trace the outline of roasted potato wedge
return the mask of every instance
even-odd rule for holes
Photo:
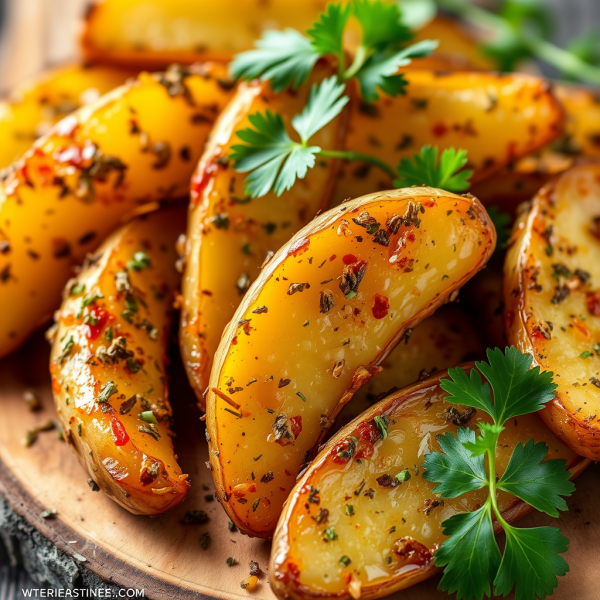
[[[224,333],[214,362],[207,397],[207,426],[211,464],[218,497],[235,524],[245,533],[269,538],[302,464],[310,458],[344,405],[364,383],[381,370],[380,363],[406,333],[440,306],[458,295],[458,289],[486,263],[496,245],[494,228],[478,200],[424,187],[378,193],[353,200],[318,217],[283,246],[264,268],[249,290]]]
[[[565,152],[570,155],[578,154],[590,157],[600,157],[600,98],[597,90],[573,86],[560,85],[556,87],[556,95],[562,104],[566,112],[565,133],[565,138],[559,142],[556,150]]]
[[[561,132],[563,117],[561,105],[552,94],[547,83],[539,78],[518,74],[503,75],[483,73],[440,73],[415,70],[407,70],[405,76],[408,82],[405,95],[394,98],[384,97],[374,105],[355,103],[351,109],[349,131],[345,146],[353,149],[360,148],[394,166],[405,156],[410,156],[426,144],[436,145],[441,149],[453,146],[467,150],[474,181],[481,180],[494,171],[537,149],[556,138]],[[346,163],[340,171],[338,184],[335,194],[337,202],[379,189],[389,189],[393,184],[387,176],[368,164]],[[491,139],[495,140],[493,146],[487,142]]]
[[[505,321],[508,341],[522,351],[533,355],[535,365],[555,373],[555,380],[558,385],[557,396],[540,414],[546,423],[561,440],[579,454],[596,460],[600,459],[600,300],[600,162],[573,167],[542,189],[533,201],[530,211],[522,214],[515,227],[514,240],[507,254],[504,272]]]
[[[275,534],[269,572],[272,589],[281,599],[332,598],[339,600],[380,598],[429,578],[440,570],[433,564],[433,553],[444,540],[442,522],[457,512],[471,511],[480,507],[488,490],[480,490],[440,503],[432,490],[437,485],[422,478],[424,455],[440,449],[436,436],[448,432],[455,434],[458,423],[475,429],[478,421],[491,421],[485,413],[468,408],[464,410],[443,401],[445,393],[438,385],[445,372],[428,380],[396,392],[380,402],[347,426],[330,440],[294,487],[280,520]],[[531,439],[544,442],[549,446],[549,457],[565,459],[574,477],[590,463],[562,445],[534,413],[508,422],[498,444],[497,467],[502,474],[516,444]],[[514,522],[529,512],[532,508],[507,492],[498,492],[499,507],[507,521]],[[385,487],[377,479],[409,468],[411,478],[395,488]],[[390,417],[387,439],[376,440],[379,431],[373,418],[383,415]],[[347,460],[337,455],[351,435],[358,439],[353,457]],[[329,542],[324,532],[328,528],[338,537]],[[343,555],[352,561],[345,568],[340,562]],[[346,509],[347,504],[353,505],[353,514],[349,516]]]
[[[140,207],[161,199],[182,197],[188,193],[189,181],[213,122],[232,94],[224,67],[207,65],[184,69],[173,68],[165,74],[142,73],[137,79],[102,97],[95,103],[62,120],[52,131],[37,142],[0,182],[0,305],[4,314],[0,324],[0,357],[13,350],[59,306],[61,289],[69,278],[73,264],[77,264],[128,215]]]
[[[337,161],[323,161],[300,182],[280,197],[272,193],[256,200],[244,195],[245,173],[238,173],[228,166],[227,159],[231,145],[239,143],[236,132],[250,125],[248,116],[267,109],[279,113],[287,123],[304,107],[310,88],[310,84],[293,93],[274,94],[267,85],[242,85],[237,94],[219,119],[192,182],[191,201],[185,256],[186,266],[183,283],[183,301],[181,314],[180,343],[185,367],[202,409],[205,403],[203,394],[208,386],[212,362],[222,335],[250,283],[259,275],[259,270],[266,257],[276,251],[320,211],[327,208],[337,173]],[[346,111],[314,136],[314,143],[325,149],[340,149],[346,130]],[[312,77],[317,81],[331,74],[328,68],[320,66]]]
[[[136,76],[136,71],[110,67],[70,65],[55,69],[22,86],[0,104],[0,139],[4,140],[0,148],[0,167],[6,167],[29,150],[34,141],[49,131],[53,125],[66,116],[82,106],[91,104],[101,95],[124,83],[128,77]]]
[[[180,277],[175,268],[175,242],[185,225],[185,208],[180,207],[161,210],[135,219],[115,232],[86,263],[78,276],[67,284],[62,307],[57,311],[50,365],[55,402],[65,437],[94,482],[114,500],[134,514],[156,515],[164,512],[184,500],[189,485],[177,462],[171,438],[172,413],[168,398],[167,379],[167,349],[173,313],[173,295],[179,284]]]
[[[485,347],[472,321],[464,310],[454,303],[442,307],[416,327],[404,341],[398,344],[380,364],[383,371],[371,379],[358,390],[350,402],[343,408],[332,429],[335,433],[363,412],[372,407],[374,403],[408,385],[426,378],[431,374],[466,361],[485,357]],[[474,276],[478,278],[487,273],[488,268]]]

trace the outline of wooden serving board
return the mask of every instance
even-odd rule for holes
[[[51,419],[56,420],[47,370],[49,347],[38,334],[16,354],[0,363],[0,492],[11,509],[27,524],[34,527],[61,552],[74,558],[80,570],[88,570],[108,584],[145,589],[145,598],[216,598],[221,599],[248,598],[273,600],[267,573],[270,543],[229,531],[227,517],[216,501],[208,502],[204,497],[214,491],[210,474],[205,465],[207,450],[200,415],[180,364],[174,359],[171,396],[176,414],[176,449],[185,472],[189,473],[192,487],[185,502],[164,517],[153,519],[131,515],[102,494],[92,491],[87,484],[87,476],[66,444],[60,441],[55,431],[41,433],[37,441],[27,449],[23,444],[25,431]],[[596,517],[600,494],[600,467],[594,464],[577,481],[577,492],[569,502],[569,510],[558,521],[537,514],[528,516],[523,525],[557,524],[572,542],[566,557],[571,569],[553,596],[555,600],[598,600],[597,576],[600,569],[600,520]],[[439,577],[392,596],[397,600],[442,600],[450,597],[436,590]],[[251,594],[240,588],[240,583],[248,574],[249,560],[257,560],[264,573],[257,589]],[[183,525],[181,521],[185,511],[203,508],[211,518],[206,525]],[[31,413],[23,399],[25,389],[33,390],[43,402],[43,411]],[[207,550],[200,549],[199,538],[206,531],[210,531],[212,542]],[[39,514],[46,509],[57,509],[58,516],[44,520]],[[228,556],[238,561],[232,568],[226,564]]]

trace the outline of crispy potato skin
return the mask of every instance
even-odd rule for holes
[[[600,213],[600,164],[596,162],[573,167],[543,188],[533,201],[529,212],[523,212],[515,226],[512,243],[506,257],[504,272],[505,323],[509,343],[534,356],[534,365],[555,372],[558,385],[557,396],[540,414],[552,431],[567,445],[579,454],[596,460],[600,458],[600,394],[596,386],[600,386],[600,359],[592,347],[600,341],[600,310],[596,302],[600,277],[600,240],[595,236],[596,219]]]
[[[64,301],[58,313],[50,364],[55,402],[65,437],[89,475],[107,495],[134,514],[155,515],[165,512],[183,500],[189,485],[177,462],[170,435],[172,414],[166,382],[167,350],[173,312],[173,295],[181,279],[175,269],[175,240],[185,225],[185,208],[177,207],[158,211],[135,219],[110,236],[94,256],[94,260],[66,287]],[[151,410],[158,422],[153,426],[160,437],[137,430],[150,425],[137,415]],[[127,266],[138,251],[144,252],[150,262],[140,270]],[[116,384],[116,391],[105,403],[98,400],[108,380]],[[137,307],[130,317],[126,316],[132,297]],[[84,298],[102,296],[83,308]],[[85,284],[85,290],[80,293],[76,285]],[[71,339],[73,347],[64,352]],[[132,406],[123,407],[128,400]]]
[[[336,432],[365,411],[371,408],[374,403],[402,388],[428,377],[428,375],[470,360],[485,358],[485,348],[484,344],[469,315],[459,305],[450,304],[440,308],[416,327],[405,341],[398,344],[380,364],[384,371],[375,376],[359,389],[349,403],[344,407],[332,428],[332,433]],[[489,272],[487,267],[468,282],[467,287],[475,280]]]
[[[436,486],[422,478],[424,454],[439,450],[437,435],[448,432],[455,434],[457,425],[449,421],[447,410],[452,405],[442,400],[445,394],[439,386],[439,380],[448,374],[443,372],[425,381],[396,392],[380,402],[349,424],[327,443],[293,489],[278,524],[274,539],[269,572],[272,589],[279,599],[334,598],[338,600],[349,600],[358,590],[362,599],[376,599],[406,588],[432,576],[440,570],[433,565],[433,553],[444,540],[442,522],[457,512],[479,508],[485,499],[487,491],[481,490],[450,500],[426,513],[427,504],[439,497],[431,491]],[[507,423],[498,445],[497,464],[499,473],[504,472],[515,444],[532,439],[545,442],[549,447],[549,457],[565,459],[574,477],[590,463],[561,444],[536,415],[532,414]],[[499,492],[498,501],[504,516],[509,522],[514,522],[529,512],[532,508],[506,492]],[[394,475],[405,468],[411,472],[411,479],[394,488],[383,487],[376,480],[384,474]],[[336,455],[350,435],[358,439],[354,457],[346,462]],[[396,542],[405,537],[412,538],[415,551],[409,559],[393,551]],[[382,415],[390,417],[387,439],[373,441],[378,431],[373,418]],[[478,421],[489,421],[487,414],[477,411],[467,423],[474,430]],[[339,539],[323,544],[324,529],[332,526]],[[339,564],[340,557],[346,555],[353,561],[347,568]],[[328,512],[327,522],[318,523],[319,512],[325,508]],[[354,507],[354,516],[346,515],[346,504]],[[308,499],[311,489],[319,490],[312,500]]]
[[[80,107],[94,102],[101,95],[124,83],[128,78],[137,75],[136,71],[112,67],[68,65],[50,71],[20,87],[4,101],[0,103],[0,139],[4,140],[0,148],[0,167],[7,167],[29,149],[35,140],[46,133],[60,120]]]
[[[236,96],[219,119],[192,181],[191,200],[185,257],[186,266],[183,282],[183,302],[181,314],[180,343],[184,364],[203,411],[205,407],[204,393],[208,385],[212,363],[224,329],[231,319],[248,286],[259,274],[261,266],[269,254],[274,253],[319,212],[327,207],[336,178],[338,161],[323,161],[291,189],[279,197],[272,193],[264,197],[252,200],[244,195],[244,180],[247,174],[235,172],[227,162],[230,146],[239,142],[235,132],[250,125],[248,116],[267,109],[278,112],[287,123],[305,106],[310,84],[293,93],[274,94],[267,85],[242,84]],[[315,135],[311,142],[325,149],[340,149],[346,130],[346,111]],[[328,67],[322,65],[314,74],[313,81],[319,81],[332,73]]]
[[[60,302],[60,292],[70,275],[73,265],[77,264],[129,215],[141,206],[163,199],[182,197],[188,193],[189,181],[212,124],[232,93],[222,78],[226,76],[224,66],[194,66],[194,75],[172,70],[168,77],[143,73],[134,81],[104,96],[95,103],[64,119],[34,145],[0,183],[0,304],[4,312],[0,325],[0,357],[19,346],[34,329],[47,319]]]
[[[207,398],[207,422],[211,463],[217,494],[230,517],[243,532],[263,538],[272,535],[283,504],[302,465],[312,455],[339,412],[361,386],[380,370],[379,364],[406,333],[457,293],[457,289],[485,265],[495,246],[495,230],[477,200],[423,187],[374,194],[351,201],[318,217],[279,250],[252,285],[224,333],[213,366]],[[369,230],[352,220],[371,226]]]
[[[392,165],[397,165],[402,157],[410,156],[426,144],[436,145],[442,150],[452,146],[468,150],[470,167],[474,170],[473,181],[479,181],[502,167],[539,148],[557,137],[561,133],[564,114],[561,106],[544,80],[521,74],[500,75],[491,73],[440,73],[411,69],[404,74],[408,82],[406,94],[395,98],[385,97],[371,107],[358,102],[351,107],[349,133],[346,140],[347,148],[358,149],[374,155]],[[363,164],[350,163],[340,169],[339,180],[335,193],[336,202],[380,189],[390,189],[392,185],[388,178],[378,170]],[[493,149],[487,142],[494,138]]]

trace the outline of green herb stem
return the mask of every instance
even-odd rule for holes
[[[342,74],[341,79],[345,82],[353,78],[364,64],[367,58],[367,51],[364,46],[360,45],[357,49],[352,63],[348,69]]]
[[[526,45],[534,56],[581,80],[596,85],[600,85],[600,69],[588,63],[577,56],[531,33],[528,29],[527,32],[520,34],[521,41]],[[474,5],[464,0],[437,0],[439,6],[456,14],[474,26],[496,31],[500,29],[514,29],[509,22],[501,16]]]
[[[316,155],[325,158],[337,158],[352,161],[369,163],[375,165],[388,175],[392,179],[396,178],[396,174],[392,168],[384,162],[374,156],[357,152],[346,150],[322,150]]]

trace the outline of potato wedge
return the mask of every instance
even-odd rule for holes
[[[237,94],[219,119],[192,181],[191,200],[185,257],[186,266],[183,283],[183,301],[181,314],[180,343],[185,366],[191,383],[198,397],[201,409],[205,408],[204,392],[208,386],[212,362],[222,335],[250,283],[259,276],[259,269],[268,255],[276,251],[320,211],[327,208],[336,179],[338,161],[324,161],[316,168],[310,170],[305,178],[279,198],[273,193],[258,199],[251,199],[244,194],[245,173],[237,173],[226,164],[231,145],[239,143],[236,132],[250,125],[248,116],[269,109],[277,112],[288,122],[304,108],[310,88],[308,84],[296,93],[274,94],[267,85],[242,84]],[[314,143],[325,149],[340,149],[346,130],[346,111],[314,136]],[[312,77],[317,82],[332,73],[327,67],[319,67]]]
[[[477,421],[490,421],[486,413],[452,405],[443,400],[445,394],[438,384],[445,371],[425,381],[399,391],[378,403],[330,440],[294,487],[278,525],[274,539],[269,572],[272,589],[281,599],[332,598],[339,600],[380,598],[429,578],[440,570],[433,563],[433,553],[443,541],[442,522],[454,514],[479,508],[486,497],[487,490],[480,490],[440,504],[432,489],[437,486],[422,478],[424,455],[440,449],[436,436],[448,432],[455,434],[459,422],[475,429]],[[562,445],[534,413],[509,422],[501,435],[497,455],[497,469],[502,474],[516,444],[531,439],[544,442],[549,446],[549,458],[565,458],[574,477],[590,463]],[[498,496],[499,507],[507,521],[514,522],[529,512],[532,508],[513,496],[501,491]],[[385,487],[376,480],[383,476],[397,473],[406,468],[412,473],[410,479],[395,487]],[[346,461],[336,455],[350,435],[359,439],[352,459]],[[373,418],[383,415],[390,417],[387,439],[372,441],[379,433]],[[336,534],[336,539],[329,541],[324,533],[328,528]],[[342,556],[347,556],[351,561],[347,567],[339,563]],[[346,505],[353,506],[353,514],[348,516]]]
[[[214,362],[207,397],[207,426],[211,464],[218,497],[236,525],[245,533],[269,538],[302,464],[309,459],[339,413],[359,388],[381,369],[380,363],[404,335],[441,305],[457,296],[459,287],[485,265],[496,243],[493,226],[477,200],[425,187],[378,193],[353,200],[318,217],[283,246],[266,266],[249,290],[224,333]]]
[[[416,327],[403,343],[399,343],[380,364],[383,371],[371,379],[358,390],[350,402],[344,407],[332,428],[332,433],[336,432],[362,413],[372,407],[374,403],[404,387],[426,378],[431,374],[466,361],[485,358],[485,347],[467,312],[455,304],[442,307]],[[488,272],[487,268],[473,278],[479,278]]]
[[[189,181],[215,118],[232,94],[224,67],[209,65],[183,69],[175,68],[164,74],[143,73],[134,81],[104,96],[95,103],[64,119],[46,136],[39,140],[0,182],[0,304],[4,313],[0,323],[0,357],[13,350],[59,306],[61,289],[69,278],[72,266],[78,263],[128,215],[141,206],[161,199],[182,197],[188,193]]]
[[[0,103],[0,138],[4,142],[0,147],[0,168],[7,167],[29,149],[35,140],[49,131],[53,125],[66,116],[82,106],[91,104],[101,95],[124,83],[127,78],[135,76],[137,71],[109,67],[69,65],[50,71],[20,87],[4,101]]]
[[[351,110],[349,133],[346,140],[346,147],[354,149],[360,148],[394,166],[405,156],[410,156],[426,144],[436,145],[441,149],[453,147],[467,149],[471,168],[475,171],[473,181],[481,180],[496,170],[537,149],[554,139],[561,133],[563,114],[562,108],[545,81],[535,77],[514,74],[504,75],[481,73],[440,73],[415,70],[405,72],[408,83],[405,95],[394,98],[385,97],[372,107],[356,102]],[[340,171],[335,197],[337,201],[367,193],[378,189],[389,189],[392,185],[388,177],[375,168],[365,164],[347,163]],[[487,141],[491,139],[495,140],[492,146]]]
[[[155,515],[165,512],[183,500],[189,485],[177,462],[171,438],[172,413],[168,398],[167,379],[167,351],[173,313],[173,295],[179,284],[180,277],[175,268],[175,241],[185,226],[185,208],[179,207],[158,211],[135,219],[115,232],[91,257],[78,276],[67,285],[62,306],[57,312],[50,366],[55,402],[65,437],[94,482],[111,498],[134,514]]]
[[[505,318],[508,341],[522,351],[533,354],[535,364],[556,374],[557,396],[540,414],[546,423],[561,440],[579,454],[596,460],[600,459],[600,304],[600,162],[573,167],[543,188],[533,201],[530,212],[524,212],[515,226],[513,242],[507,254],[504,271]]]
[[[556,150],[565,152],[570,155],[578,154],[590,157],[600,157],[600,98],[597,90],[574,86],[558,85],[556,89],[556,95],[562,104],[566,112],[565,133],[565,139],[560,141]]]

